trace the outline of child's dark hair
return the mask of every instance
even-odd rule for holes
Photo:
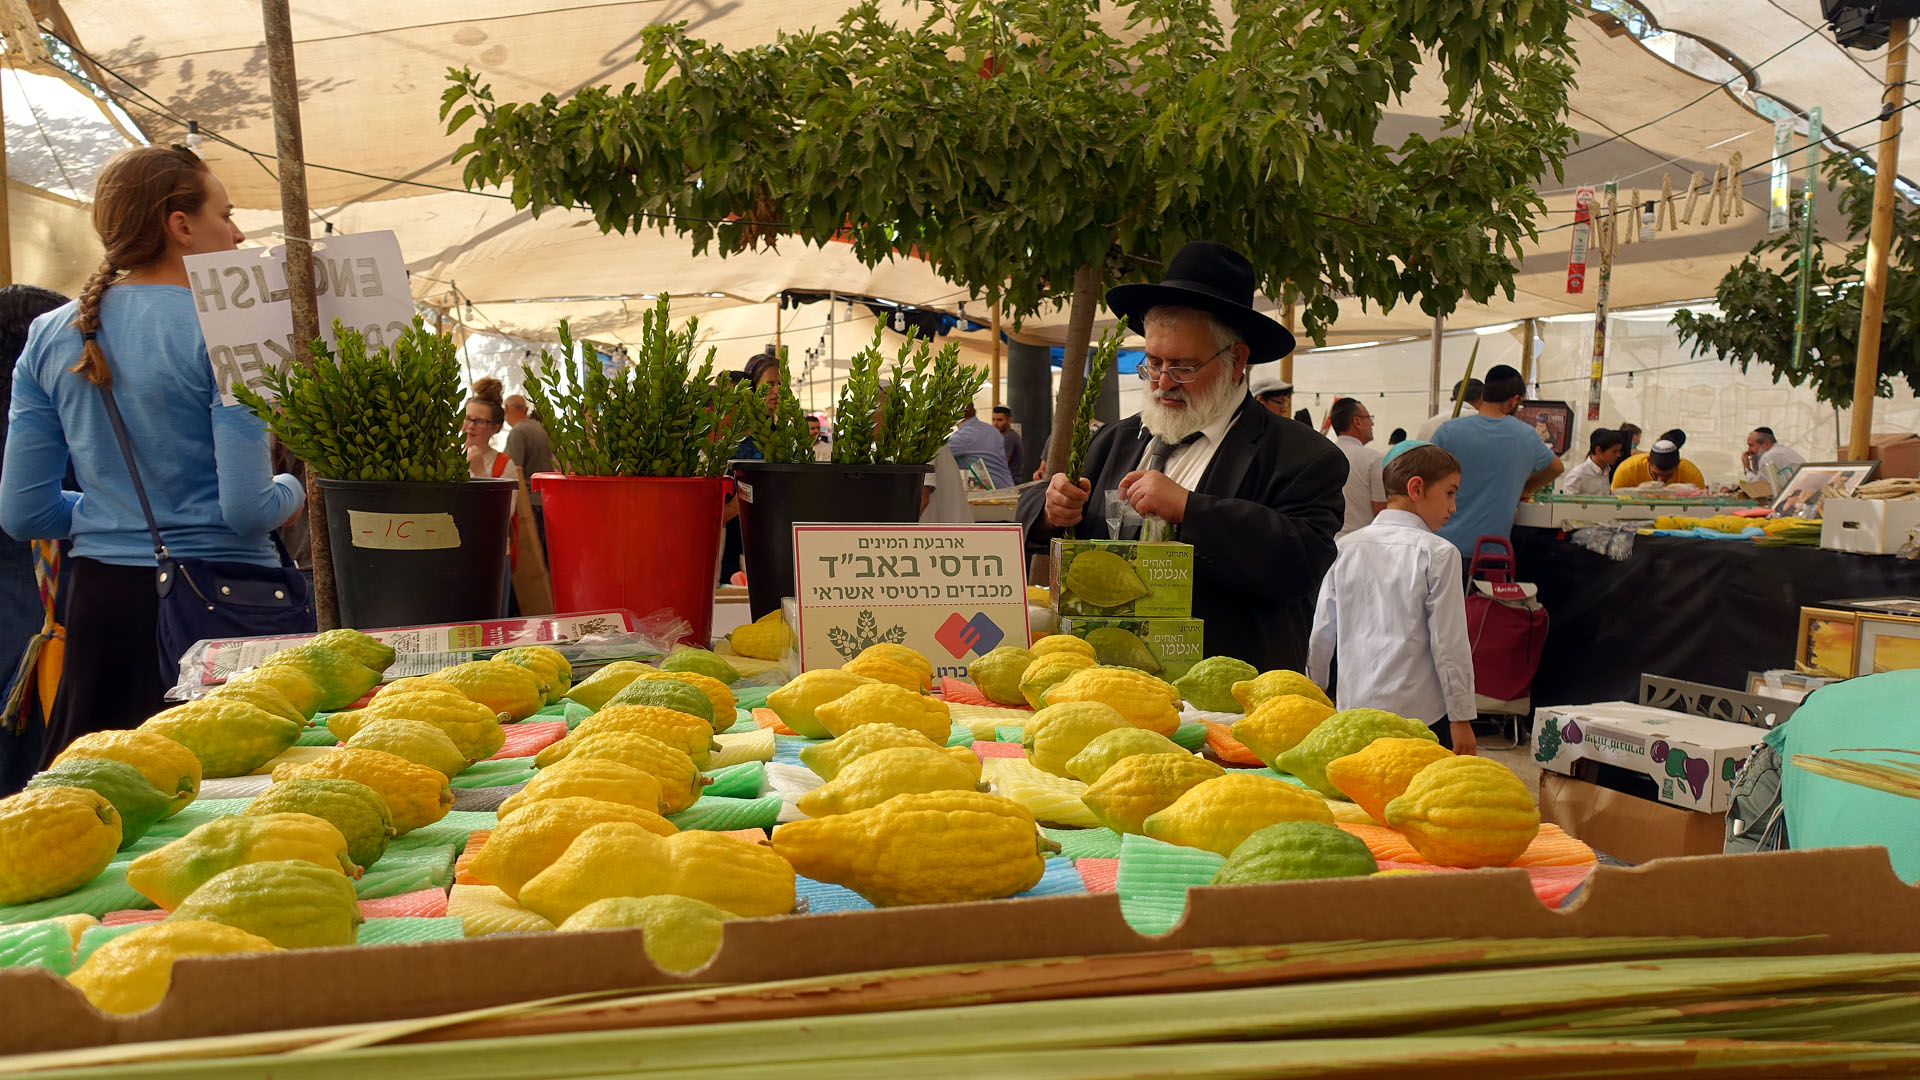
[[[1384,484],[1389,496],[1408,496],[1408,484],[1416,475],[1427,485],[1431,485],[1461,472],[1461,467],[1457,459],[1449,452],[1437,446],[1429,444],[1415,447],[1398,455],[1384,466]]]

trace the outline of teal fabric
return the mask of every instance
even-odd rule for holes
[[[1788,845],[1794,849],[1868,845],[1887,847],[1895,873],[1910,884],[1920,881],[1920,801],[1808,773],[1792,764],[1793,755],[1803,754],[1869,761],[1884,760],[1920,763],[1908,755],[1856,751],[1863,747],[1920,750],[1920,724],[1915,723],[1912,704],[1920,695],[1920,670],[1881,673],[1832,684],[1815,691],[1778,732],[1784,732],[1783,802],[1786,810]]]

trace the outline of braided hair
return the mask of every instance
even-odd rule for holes
[[[82,359],[69,370],[100,386],[111,385],[111,373],[96,337],[100,327],[99,309],[105,292],[123,273],[149,266],[166,255],[169,219],[176,212],[191,216],[200,210],[207,196],[207,166],[186,147],[153,145],[125,151],[110,160],[96,183],[93,223],[105,249],[105,257],[81,290],[73,326],[83,334]]]

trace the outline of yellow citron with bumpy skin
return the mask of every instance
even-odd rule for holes
[[[570,690],[572,670],[570,661],[559,651],[550,647],[537,645],[511,648],[492,655],[491,660],[516,664],[534,672],[546,686],[545,703],[551,704],[565,697]]]
[[[1064,701],[1038,710],[1024,724],[1021,743],[1034,767],[1056,776],[1071,777],[1066,763],[1096,737],[1112,731],[1132,728],[1126,717],[1114,707],[1100,701]]]
[[[1319,687],[1304,675],[1298,672],[1282,669],[1264,672],[1252,680],[1233,683],[1231,690],[1232,695],[1250,715],[1271,698],[1286,695],[1299,695],[1317,701],[1331,710],[1333,703]]]
[[[376,702],[385,697],[403,694],[431,691],[446,693],[465,698],[465,694],[452,683],[433,675],[425,675],[402,678],[386,684],[376,691],[372,700]]]
[[[557,928],[563,932],[624,928],[643,928],[643,947],[650,961],[665,972],[687,972],[705,965],[722,944],[725,922],[739,917],[701,900],[681,896],[656,895],[643,897],[612,897],[595,901],[573,914]]]
[[[1317,699],[1301,695],[1277,695],[1267,699],[1229,727],[1233,737],[1245,745],[1267,766],[1276,767],[1281,755],[1300,743],[1322,722],[1334,714],[1334,710]]]
[[[970,768],[936,748],[895,747],[875,751],[850,762],[833,780],[797,798],[796,809],[811,818],[846,813],[875,806],[896,795],[951,790],[974,791],[979,781],[979,766]]]
[[[138,730],[108,730],[86,734],[71,742],[52,762],[56,765],[80,759],[101,759],[118,761],[135,766],[158,791],[173,796],[173,804],[164,816],[169,818],[193,801],[199,789],[203,773],[199,761],[186,747],[158,733]]]
[[[401,719],[430,723],[445,732],[464,756],[475,761],[488,759],[503,749],[505,737],[498,715],[489,708],[460,694],[424,689],[418,691],[388,696],[378,696],[363,709],[337,713],[329,717],[327,730],[342,742],[349,742],[363,725],[382,719]]]
[[[1507,865],[1523,853],[1540,829],[1540,810],[1522,780],[1507,767],[1484,757],[1449,757],[1427,765],[1411,781],[1404,792],[1387,805],[1385,822],[1405,835],[1419,853],[1434,865],[1471,868]]]
[[[635,661],[616,661],[601,668],[588,678],[573,686],[565,697],[596,712],[624,688],[642,675],[655,670],[648,665]]]
[[[302,718],[310,720],[319,708],[325,693],[314,676],[303,669],[291,666],[264,666],[251,669],[229,679],[225,685],[229,687],[263,684],[271,687],[284,696]]]
[[[349,628],[339,628],[318,634],[308,644],[336,650],[375,672],[383,672],[395,662],[397,654],[393,648],[360,631]]]
[[[1335,759],[1327,764],[1325,772],[1330,783],[1374,820],[1384,821],[1386,805],[1404,792],[1412,779],[1429,764],[1453,756],[1452,751],[1435,742],[1421,739],[1384,738],[1374,740],[1358,752]]]
[[[1171,805],[1189,789],[1203,782],[1224,775],[1221,767],[1198,757],[1152,754],[1125,758],[1111,766],[1083,795],[1083,801],[1096,818],[1109,828],[1122,833],[1141,833],[1146,819]]]
[[[1185,792],[1168,807],[1146,818],[1142,830],[1147,836],[1170,843],[1228,855],[1254,831],[1284,821],[1309,821],[1332,824],[1333,817],[1321,795],[1280,780],[1236,772],[1201,782]]]
[[[384,751],[439,772],[450,780],[473,763],[440,727],[422,721],[394,718],[380,718],[363,725],[346,744],[346,748]]]
[[[495,886],[517,900],[524,885],[560,857],[575,839],[592,826],[610,822],[627,822],[657,835],[673,835],[679,830],[662,816],[642,808],[583,797],[546,798],[519,808],[508,820],[503,820],[489,835],[467,870],[471,878]]]
[[[634,732],[604,731],[579,739],[568,753],[566,761],[598,759],[611,760],[639,768],[653,775],[659,781],[666,814],[678,813],[692,806],[708,780],[685,752],[652,737]]]
[[[1165,681],[1133,669],[1096,667],[1079,670],[1045,692],[1047,706],[1070,702],[1098,702],[1114,707],[1131,725],[1164,735],[1171,735],[1179,726],[1178,693]]]
[[[833,780],[841,770],[860,757],[886,748],[909,747],[935,750],[972,769],[975,781],[979,780],[981,765],[979,758],[969,746],[946,747],[915,730],[890,724],[862,724],[827,742],[805,746],[799,752],[800,762],[825,780]]]
[[[112,803],[96,791],[76,787],[34,788],[0,800],[0,904],[19,904],[66,894],[88,883],[105,869],[122,841],[120,818]]]
[[[247,682],[235,681],[222,684],[205,694],[204,698],[238,700],[251,704],[269,713],[303,726],[307,723],[307,717],[298,710],[281,690],[267,682]]]
[[[276,767],[273,774],[274,781],[302,778],[330,778],[352,780],[373,789],[387,803],[397,834],[403,835],[410,831],[441,820],[451,808],[452,794],[446,777],[435,770],[383,751],[360,749],[341,749],[307,764],[289,763]]]
[[[164,922],[134,930],[103,943],[68,978],[93,1006],[108,1014],[123,1015],[143,1012],[161,1003],[167,993],[174,961],[193,956],[278,951],[275,945],[261,937],[221,923],[196,920],[178,923]]]
[[[1298,777],[1328,797],[1341,797],[1341,792],[1327,778],[1326,768],[1333,760],[1358,752],[1377,739],[1388,738],[1422,739],[1437,742],[1437,738],[1425,724],[1380,709],[1348,709],[1333,714],[1314,728],[1307,737],[1281,755],[1274,767]]]
[[[581,797],[630,806],[656,813],[664,809],[660,781],[650,773],[637,767],[603,759],[584,759],[575,761],[561,761],[543,769],[517,793],[499,804],[498,821],[504,822],[525,807],[542,800]]]
[[[488,660],[470,662],[443,669],[437,673],[440,678],[456,686],[464,695],[497,713],[504,713],[513,721],[523,720],[537,712],[546,702],[546,683],[539,675],[515,664],[502,661]]]
[[[647,735],[684,751],[701,770],[709,767],[714,738],[711,726],[698,716],[658,706],[626,705],[610,705],[581,722],[569,735],[539,752],[535,757],[535,767],[544,768],[565,759],[578,742],[594,734],[611,731],[625,731]]]
[[[870,679],[838,669],[816,669],[804,672],[767,696],[767,704],[792,731],[809,738],[822,739],[834,736],[816,716],[817,708],[861,686],[871,683]]]
[[[300,736],[301,726],[240,700],[203,698],[159,712],[140,725],[139,729],[162,735],[186,747],[200,761],[203,775],[209,779],[247,775],[294,744]]]
[[[254,862],[228,869],[206,881],[173,910],[168,921],[204,920],[232,926],[264,938],[282,948],[333,947],[353,944],[362,918],[353,881],[341,875],[301,860]]]
[[[838,737],[859,726],[884,723],[912,729],[943,746],[951,735],[951,721],[948,708],[944,702],[890,683],[869,682],[817,707],[814,711],[815,718],[830,736]]]
[[[1189,751],[1163,735],[1130,726],[1098,734],[1066,763],[1067,774],[1084,783],[1093,784],[1114,764],[1127,757],[1143,754],[1164,754],[1191,755]]]
[[[313,815],[289,812],[216,818],[190,831],[186,836],[134,859],[126,869],[127,884],[164,910],[171,911],[208,880],[227,869],[253,862],[300,860],[350,878],[359,876],[359,868],[349,859],[347,839],[334,824]]]
[[[1050,653],[1035,652],[1035,658],[1020,676],[1019,690],[1025,702],[1035,710],[1044,708],[1047,703],[1045,695],[1053,686],[1079,671],[1096,665],[1089,648],[1087,655],[1071,651],[1058,651]]]
[[[863,655],[844,663],[842,670],[868,678],[900,687],[914,693],[922,693],[929,689],[914,670],[883,657]]]
[[[883,642],[868,646],[856,656],[854,660],[881,659],[901,666],[916,674],[921,690],[930,689],[933,676],[933,665],[925,655],[907,646],[895,643]]]
[[[899,795],[875,807],[850,813],[777,825],[772,835],[773,849],[807,877],[848,887],[877,906],[968,902],[1006,897],[1032,889],[1044,872],[1043,847],[1032,813],[1020,804],[997,795],[958,791]]]
[[[1037,640],[1028,648],[1036,659],[1060,653],[1068,653],[1082,656],[1091,662],[1095,657],[1095,651],[1092,645],[1077,637],[1065,634],[1052,634]]]
[[[1003,645],[974,660],[968,669],[968,677],[978,690],[991,701],[1001,705],[1018,706],[1025,704],[1025,699],[1019,688],[1022,675],[1036,658],[1032,652],[1023,648]]]
[[[639,679],[670,679],[685,683],[697,690],[708,699],[713,715],[712,725],[715,734],[728,729],[736,722],[737,704],[729,686],[710,676],[692,670],[663,671],[650,668],[638,675]]]
[[[765,660],[778,660],[792,644],[793,636],[782,620],[782,612],[777,608],[751,623],[737,628],[729,635],[729,644],[733,651],[742,656]]]
[[[321,712],[346,708],[379,684],[380,672],[362,664],[344,652],[319,645],[310,644],[281,650],[269,655],[260,662],[260,667],[289,666],[308,673],[323,690],[318,705]]]
[[[787,861],[767,846],[709,831],[687,831],[664,837],[629,822],[596,824],[581,833],[558,859],[522,887],[518,900],[527,908],[559,924],[596,901],[616,897],[637,897],[668,894],[693,898],[749,918],[791,913],[795,903],[795,871]]]

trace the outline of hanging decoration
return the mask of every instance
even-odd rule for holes
[[[1592,226],[1592,206],[1596,190],[1590,186],[1584,186],[1577,189],[1575,200],[1575,218],[1572,230],[1572,237],[1566,289],[1568,294],[1579,294],[1584,291],[1585,277]]]
[[[1589,422],[1600,418],[1602,377],[1604,370],[1612,257],[1612,243],[1610,235],[1614,230],[1614,218],[1610,213],[1600,224],[1602,236],[1601,253],[1596,299],[1594,333],[1587,415]],[[1610,181],[1606,186],[1607,205],[1612,206],[1617,198],[1618,184]]]
[[[1770,202],[1768,229],[1769,234],[1785,231],[1789,225],[1789,181],[1787,160],[1790,150],[1790,141],[1794,125],[1791,117],[1782,117],[1776,120],[1774,130],[1774,152],[1771,165]]]
[[[1791,370],[1796,370],[1805,344],[1806,317],[1811,293],[1811,250],[1815,240],[1815,208],[1816,176],[1821,141],[1817,136],[1822,130],[1822,109],[1816,106],[1808,113],[1809,133],[1806,150],[1806,177],[1802,214],[1803,232],[1798,260],[1799,286],[1792,350],[1789,361]]]

